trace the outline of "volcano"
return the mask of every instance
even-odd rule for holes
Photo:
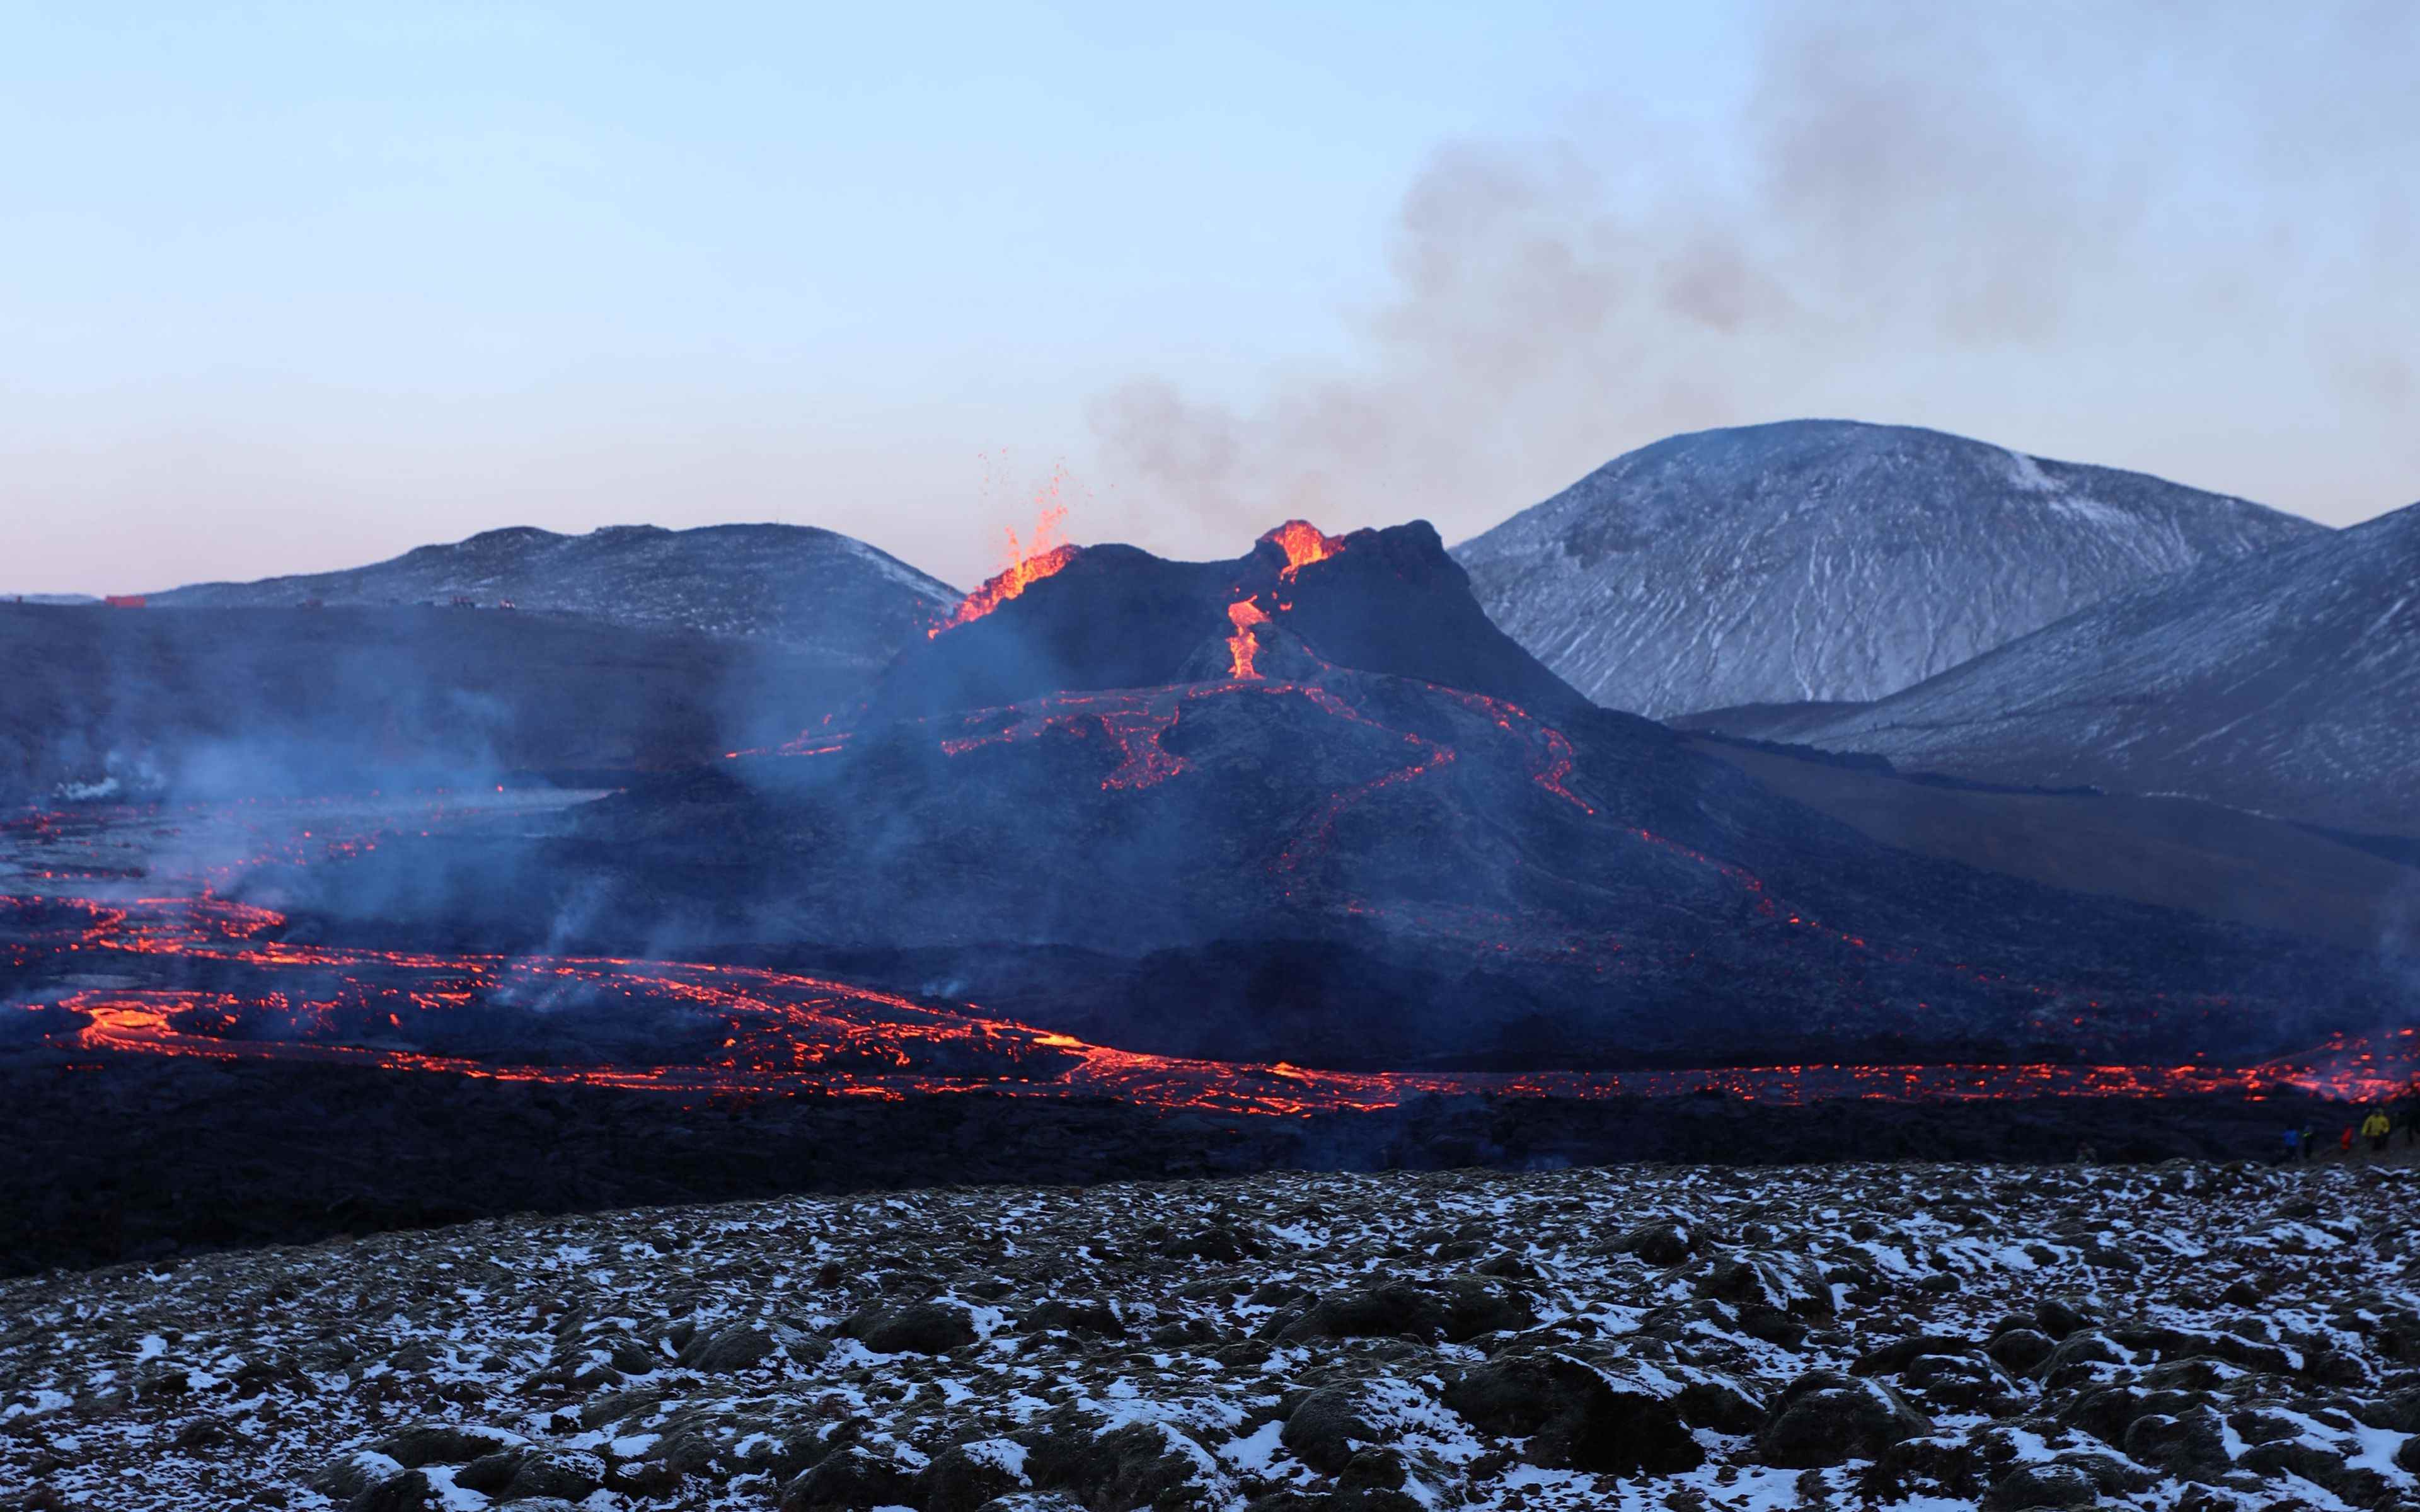
[[[2256,1055],[2394,1017],[2397,986],[2376,958],[1891,850],[1766,788],[1657,723],[1596,708],[1491,625],[1433,529],[1422,522],[1332,538],[1295,521],[1228,563],[1171,563],[1123,546],[1074,548],[898,656],[854,717],[769,750],[639,783],[528,839],[389,843],[348,865],[252,878],[253,892],[320,935],[756,961],[976,1002],[985,1011],[1128,1050],[1337,1067],[1537,1069],[1774,1060],[2129,1059]]]

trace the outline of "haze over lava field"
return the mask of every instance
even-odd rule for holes
[[[89,1167],[131,1137],[108,1109],[178,1104],[191,1149],[244,1149],[255,1188],[324,1189],[266,1150],[309,1121],[359,1145],[353,1211],[374,1224],[670,1196],[717,1196],[964,1172],[1093,1177],[1268,1165],[1595,1159],[1734,1145],[1751,1106],[1775,1157],[1904,1142],[2055,1158],[2084,1130],[2141,1152],[2240,1152],[2268,1127],[2257,1099],[2383,1095],[2412,1074],[2401,962],[2301,935],[2024,881],[1879,845],[1652,722],[1593,707],[1493,627],[1426,525],[1332,537],[1294,521],[1232,562],[1171,563],[1119,546],[1035,549],[909,644],[855,707],[784,743],[605,791],[512,790],[35,811],[0,833],[0,949],[11,981],[0,1049],[31,1139]],[[72,1195],[46,1175],[28,1197],[59,1219],[44,1258],[209,1241],[140,1176],[108,1175]],[[478,1128],[533,1111],[592,1121],[549,1145],[560,1170],[542,1179],[504,1163],[443,1190]],[[211,1220],[224,1239],[331,1232],[283,1198],[236,1200]],[[933,1130],[952,1142],[909,1158],[829,1153],[873,1127]],[[718,1172],[735,1139],[794,1153]],[[152,1148],[133,1168],[191,1170],[193,1157]],[[1940,1111],[1996,1103],[2065,1112],[1991,1117]],[[702,1142],[690,1119],[705,1108],[738,1120]],[[1911,1112],[1881,1118],[1824,1111],[1878,1101]]]

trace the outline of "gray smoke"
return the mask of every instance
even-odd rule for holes
[[[1676,430],[1815,414],[1933,424],[2046,453],[2146,468],[2347,522],[2401,501],[2420,466],[2420,282],[2411,274],[2420,249],[2420,8],[2398,4],[1951,7],[1878,4],[1767,11],[1753,85],[1714,132],[1691,135],[1601,109],[1554,141],[1443,146],[1405,193],[1391,230],[1388,284],[1371,308],[1348,313],[1357,360],[1322,374],[1273,379],[1267,398],[1241,408],[1194,398],[1164,375],[1141,375],[1095,398],[1090,413],[1109,479],[1162,518],[1152,535],[1223,551],[1238,530],[1301,514],[1335,527],[1429,515],[1453,538],[1493,523],[1621,451]]]

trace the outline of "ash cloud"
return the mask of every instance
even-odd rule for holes
[[[2420,12],[2403,6],[1944,8],[1887,5],[1766,11],[1752,85],[1712,131],[1686,133],[1606,107],[1584,114],[1560,140],[1442,146],[1405,193],[1389,231],[1388,284],[1373,306],[1347,313],[1354,359],[1322,374],[1277,378],[1262,401],[1238,407],[1195,396],[1163,375],[1141,375],[1094,398],[1089,415],[1109,473],[1195,549],[1292,514],[1341,527],[1426,514],[1454,536],[1481,529],[1622,451],[1673,431],[1812,414],[1928,424],[2035,450],[2164,472],[2347,523],[2402,501],[2420,461],[2410,409],[2420,363],[2420,296],[2411,276],[2420,184],[2408,147],[2420,137]]]

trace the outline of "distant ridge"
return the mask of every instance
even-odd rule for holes
[[[1548,500],[1454,548],[1486,610],[1508,634],[1596,702],[1657,717],[1745,704],[1872,700],[1891,694],[2121,591],[2207,562],[2243,556],[2326,534],[2325,527],[2253,503],[2126,471],[2044,459],[1928,429],[1807,419],[1675,436],[1621,456]]]
[[[574,536],[521,526],[485,532],[457,543],[422,547],[384,562],[357,568],[241,583],[208,582],[148,595],[153,606],[184,608],[442,605],[460,599],[488,608],[506,600],[522,609],[568,612],[636,628],[680,629],[724,638],[767,640],[861,669],[878,666],[957,602],[956,591],[861,541],[823,529],[772,524],[734,524],[674,531],[653,526],[614,526]]]
[[[2118,596],[1879,702],[1833,710],[1741,708],[1684,722],[1730,733],[1883,754],[1901,768],[2054,785],[2086,783],[2117,792],[2180,794],[2342,829],[2420,837],[2420,503],[2255,559],[2220,563]]]

